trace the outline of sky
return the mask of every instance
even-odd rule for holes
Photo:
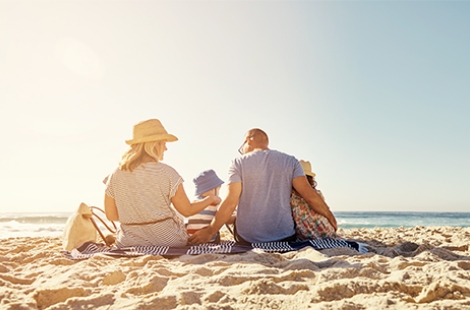
[[[227,179],[228,168],[249,129],[257,127],[268,132],[271,148],[311,162],[320,189],[332,211],[387,211],[470,212],[470,206],[470,35],[470,1],[105,1],[0,1],[0,198],[0,212],[73,212],[82,202],[103,208],[104,192],[103,178],[115,168],[127,147],[123,140],[132,138],[132,125],[144,119],[157,118],[179,141],[167,144],[164,162],[175,168],[183,178],[185,191],[190,199],[194,198],[193,178],[206,169],[214,169],[223,180]]]

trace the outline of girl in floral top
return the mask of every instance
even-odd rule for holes
[[[299,194],[298,194],[293,187],[291,197],[291,208],[296,227],[295,227],[297,239],[302,240],[326,238],[337,238],[338,236],[335,229],[328,220],[327,218],[315,212]],[[302,166],[309,182],[313,189],[315,189],[319,195],[324,199],[324,197],[320,190],[316,189],[317,182],[314,180],[315,174],[311,170],[311,164],[307,161],[299,160]]]

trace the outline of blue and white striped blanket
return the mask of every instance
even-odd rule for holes
[[[86,259],[98,254],[103,254],[118,257],[132,257],[146,255],[176,256],[185,255],[210,254],[233,254],[242,253],[257,249],[267,252],[286,252],[299,250],[305,247],[310,246],[317,250],[335,248],[350,248],[362,253],[368,252],[365,244],[341,239],[318,239],[299,242],[283,242],[253,243],[250,245],[244,245],[231,241],[223,241],[219,244],[213,244],[209,243],[199,245],[180,247],[146,246],[139,246],[122,248],[108,247],[104,244],[100,243],[87,242],[80,247],[69,251],[60,251],[68,258],[74,260]]]

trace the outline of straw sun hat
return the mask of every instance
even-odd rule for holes
[[[310,176],[314,178],[316,175],[316,174],[312,172],[312,170],[311,165],[309,161],[300,160],[300,163],[303,169],[305,174]]]
[[[140,143],[148,142],[152,141],[165,140],[168,142],[173,142],[179,139],[175,136],[168,133],[158,119],[151,119],[143,121],[138,123],[133,126],[133,139],[127,140],[125,142],[130,145]]]

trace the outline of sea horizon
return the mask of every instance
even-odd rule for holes
[[[381,211],[338,211],[334,213],[338,223],[338,227],[342,229],[349,229],[364,228],[371,229],[376,227],[385,228],[394,228],[403,227],[408,228],[418,226],[440,226],[463,227],[470,227],[470,212],[447,212]],[[64,230],[65,223],[73,212],[2,212],[0,215],[0,239],[12,237],[50,237],[61,236]]]

